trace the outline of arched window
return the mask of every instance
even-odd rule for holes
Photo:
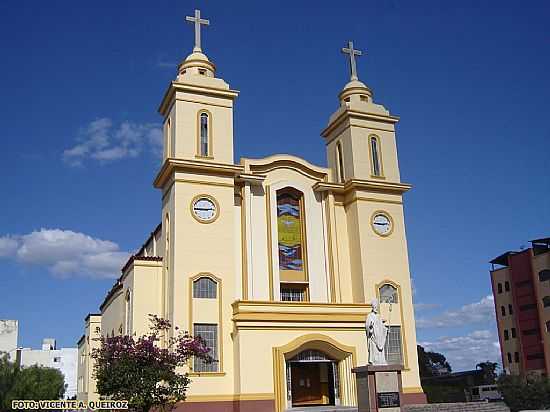
[[[380,157],[380,151],[378,138],[374,136],[370,136],[370,150],[371,154],[372,172],[373,176],[382,176]]]
[[[390,284],[384,284],[384,285],[380,287],[379,291],[380,297],[380,303],[398,303],[398,297],[397,288]]]
[[[340,182],[344,182],[345,180],[344,168],[343,159],[342,146],[340,142],[338,142],[336,146],[336,161],[337,165],[338,181]]]
[[[171,156],[171,120],[172,119],[168,118],[165,123],[164,126],[164,149],[165,157],[167,158]]]
[[[303,214],[303,194],[298,190],[291,188],[285,188],[277,191],[277,229],[279,272],[281,285],[281,300],[298,301],[302,301],[307,300],[308,284],[305,243],[305,222]]]
[[[200,137],[199,135],[200,141],[199,140],[200,148],[200,156],[207,157],[209,154],[210,147],[209,149],[210,118],[208,114],[204,112],[200,114]]]
[[[125,313],[126,317],[126,333],[127,335],[131,335],[131,320],[132,312],[131,314],[132,305],[131,296],[131,292],[129,289],[126,294],[125,301],[126,309]]]
[[[209,277],[201,277],[193,282],[193,298],[202,298],[217,299],[217,283]]]

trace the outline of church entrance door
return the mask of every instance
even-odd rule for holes
[[[337,372],[336,364],[333,360],[327,359],[325,354],[317,351],[311,351],[307,350],[299,354],[287,363],[288,383],[292,407],[307,406],[336,405],[336,391],[335,387],[337,380],[336,374]]]

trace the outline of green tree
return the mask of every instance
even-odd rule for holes
[[[63,397],[65,390],[64,376],[59,370],[40,366],[35,366],[19,368],[5,356],[0,359],[0,407],[2,411],[11,410],[11,401],[16,399],[29,400],[48,400],[59,399]]]
[[[505,402],[512,412],[516,412],[522,410],[537,410],[550,409],[550,380],[546,377],[542,377],[535,375],[530,375],[526,377],[513,376],[509,375],[501,375],[497,381],[500,393],[503,395]]]
[[[437,376],[443,373],[450,373],[452,370],[451,366],[448,362],[443,354],[435,352],[430,351],[426,351],[421,345],[417,345],[418,358],[419,366],[420,377],[423,378]]]
[[[484,384],[491,384],[495,383],[497,376],[496,369],[497,371],[498,364],[494,362],[486,361],[485,362],[481,362],[476,365],[476,369],[481,369],[483,372],[483,378]]]
[[[167,335],[171,328],[170,322],[156,316],[150,315],[152,326],[150,333],[135,339],[131,336],[101,337],[101,346],[93,351],[92,356],[96,360],[94,369],[98,393],[103,397],[108,397],[114,400],[127,400],[131,408],[140,411],[147,412],[152,408],[164,410],[172,408],[177,402],[185,399],[186,390],[190,382],[186,373],[177,373],[177,369],[186,365],[189,358],[193,355],[212,363],[212,359],[208,354],[209,350],[200,338],[194,338],[187,333],[178,331],[175,327],[177,336],[166,339],[165,345],[160,344],[163,336]]]

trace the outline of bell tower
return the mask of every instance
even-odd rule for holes
[[[169,158],[204,161],[233,164],[233,100],[238,96],[238,92],[230,89],[229,85],[222,79],[216,77],[216,67],[203,52],[201,44],[201,26],[209,25],[209,21],[201,18],[200,11],[196,10],[194,17],[187,17],[187,20],[195,25],[195,45],[191,54],[180,63],[176,80],[172,81],[168,88],[159,108],[159,112],[163,117],[164,144],[163,161]]]
[[[351,42],[341,51],[349,57],[351,77],[339,95],[339,107],[330,118],[327,126],[321,133],[325,141],[329,167],[332,173],[333,184],[328,189],[329,202],[334,201],[336,211],[342,218],[345,228],[340,230],[347,240],[349,264],[342,275],[351,278],[351,298],[354,303],[369,303],[374,297],[382,302],[381,311],[383,318],[390,319],[392,339],[401,341],[401,362],[412,371],[403,374],[403,386],[419,387],[420,383],[416,369],[417,362],[415,326],[411,284],[403,208],[403,194],[412,187],[400,180],[396,143],[395,126],[399,119],[381,105],[374,102],[372,90],[357,78],[356,58],[362,54]],[[395,303],[392,317],[388,310],[388,302]]]
[[[374,103],[372,90],[357,78],[356,57],[361,56],[362,52],[354,48],[353,42],[349,41],[348,47],[342,49],[343,53],[349,56],[350,64],[350,80],[339,94],[340,108],[330,117],[328,125],[322,133],[327,149],[328,165],[332,169],[334,180],[343,183],[351,179],[361,179],[396,182],[400,181],[395,135],[395,125],[399,119],[391,115],[388,110],[381,105]]]

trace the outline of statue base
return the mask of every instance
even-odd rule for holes
[[[402,380],[401,373],[403,369],[403,365],[367,365],[354,368],[351,371],[356,374],[357,397],[358,405],[358,412],[400,412],[402,404]]]

